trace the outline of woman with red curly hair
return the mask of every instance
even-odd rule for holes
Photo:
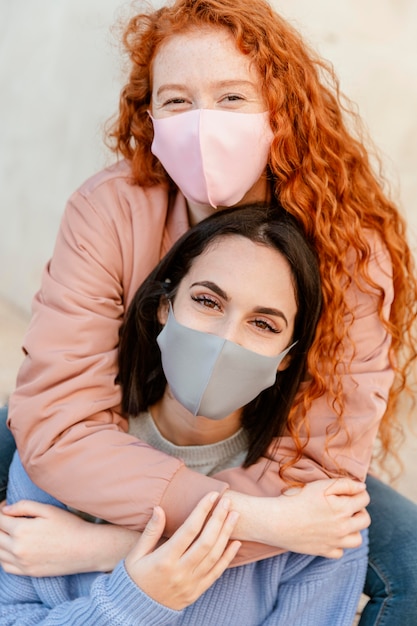
[[[311,487],[330,487],[325,479],[343,477],[364,480],[374,455],[376,435],[380,443],[375,460],[383,461],[395,451],[399,397],[416,354],[415,323],[417,292],[412,255],[406,241],[404,220],[384,191],[383,177],[374,172],[355,117],[343,103],[333,71],[307,47],[299,35],[263,0],[177,0],[172,5],[133,16],[123,37],[130,60],[131,74],[121,94],[119,114],[110,132],[115,152],[125,158],[87,181],[70,199],[62,222],[55,249],[34,302],[34,315],[23,344],[26,355],[10,405],[9,422],[25,467],[35,483],[70,506],[135,530],[143,529],[155,505],[162,505],[167,515],[167,535],[171,535],[207,491],[230,492],[233,508],[241,513],[235,533],[244,542],[238,556],[242,562],[264,558],[279,548],[338,557],[357,532],[355,496],[345,498],[346,484],[354,491],[352,481],[332,483],[342,504],[344,515],[312,510]],[[299,223],[319,255],[324,309],[308,359],[309,378],[304,381],[279,442],[279,459],[272,450],[246,467],[229,469],[211,477],[197,475],[179,461],[148,447],[133,446],[120,407],[120,389],[116,382],[118,335],[124,313],[139,284],[185,230],[218,208],[275,198]],[[362,617],[362,624],[373,624],[383,618],[414,624],[417,572],[410,541],[414,533],[400,526],[417,517],[415,507],[373,478],[368,481],[371,503],[370,562],[366,591],[373,597]],[[408,580],[396,572],[398,549],[407,561]],[[286,488],[308,483],[294,498],[278,497]],[[381,538],[390,536],[397,558],[391,560]]]

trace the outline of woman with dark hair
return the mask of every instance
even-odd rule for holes
[[[343,496],[355,491],[355,481],[336,483],[344,515],[330,515],[331,507],[316,507],[328,490],[328,477],[365,480],[371,463],[395,455],[401,415],[397,403],[417,354],[415,333],[417,284],[403,217],[386,192],[384,178],[373,170],[356,117],[340,94],[334,71],[308,47],[297,32],[264,0],[176,0],[171,4],[132,15],[123,38],[131,69],[121,93],[119,112],[110,131],[113,148],[122,160],[91,178],[72,195],[65,212],[54,252],[34,301],[32,322],[24,340],[25,358],[9,408],[9,421],[23,463],[34,482],[66,504],[131,529],[142,531],[155,506],[161,505],[167,516],[166,533],[170,537],[208,491],[230,492],[239,517],[235,531],[244,544],[237,558],[258,559],[275,553],[277,547],[324,556],[340,555],[356,530],[356,505]],[[133,445],[127,421],[120,409],[120,387],[115,385],[119,331],[128,306],[139,285],[182,233],[216,209],[275,200],[293,215],[316,250],[321,272],[323,306],[315,339],[308,356],[308,374],[290,412],[278,462],[272,449],[249,468],[234,467],[209,477],[198,474],[176,459],[146,446]],[[371,496],[370,567],[365,591],[373,597],[362,617],[362,624],[400,621],[403,626],[416,623],[417,576],[415,539],[416,507],[374,478],[367,476]],[[310,483],[294,498],[277,497],[283,484],[301,485],[308,473]],[[21,529],[24,521],[1,517],[0,542],[9,546],[13,520]],[[149,465],[154,466],[153,482],[143,489],[143,478]],[[396,547],[395,556],[385,540],[389,535]],[[307,497],[321,486],[321,499]]]
[[[242,467],[248,467],[267,454],[270,445],[278,442],[277,438],[282,433],[299,386],[305,375],[306,356],[313,339],[320,309],[320,281],[313,252],[306,246],[301,233],[290,216],[284,212],[277,214],[277,208],[269,209],[261,206],[255,210],[252,206],[248,209],[230,210],[205,221],[173,246],[135,295],[123,326],[120,343],[118,379],[122,387],[122,411],[128,415],[137,415],[160,400],[167,386],[159,351],[155,351],[155,339],[162,329],[157,314],[162,297],[174,304],[177,291],[184,276],[188,275],[194,259],[202,255],[210,242],[233,235],[239,235],[259,244],[276,248],[286,259],[291,269],[297,304],[293,335],[297,343],[291,350],[291,366],[280,371],[274,383],[244,407],[241,419],[242,424],[250,436],[248,453]],[[188,381],[193,377],[192,366],[185,359],[182,369],[189,368]],[[244,404],[244,390],[249,381],[241,381],[242,388],[239,396]],[[218,396],[231,394],[226,385],[224,390],[218,389]],[[179,343],[179,350],[185,348]]]
[[[316,257],[291,216],[283,208],[258,206],[220,211],[198,224],[175,244],[135,294],[121,330],[118,379],[122,389],[122,407],[129,420],[129,432],[144,442],[184,459],[188,466],[208,475],[239,465],[251,468],[273,447],[275,460],[281,459],[280,438],[285,432],[294,398],[306,373],[307,353],[313,341],[321,309],[320,275]],[[201,520],[208,516],[207,500],[202,502],[192,514],[201,521],[190,538],[187,523],[155,553],[150,567],[140,542],[110,574],[92,574],[42,579],[15,576],[0,571],[0,622],[5,626],[33,624],[199,624],[203,625],[240,623],[247,626],[296,623],[300,626],[351,626],[363,585],[367,564],[366,531],[356,537],[356,547],[347,550],[339,560],[279,551],[277,556],[225,570],[241,545],[238,541],[226,546],[237,517],[223,498],[203,530]],[[35,498],[48,503],[48,496],[31,483],[17,455],[11,466],[9,499]],[[174,554],[179,538],[186,541],[186,548],[179,558]],[[368,514],[362,510],[362,528],[368,524]],[[185,568],[179,579],[170,568]],[[170,567],[165,565],[170,550]],[[73,541],[82,540],[79,532]]]

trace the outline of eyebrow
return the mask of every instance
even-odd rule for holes
[[[230,300],[230,299],[224,290],[220,288],[217,284],[210,281],[203,281],[199,282],[196,282],[191,285],[191,287],[198,286],[206,287],[215,293],[227,302]],[[285,323],[288,328],[288,321],[284,313],[279,309],[268,307],[259,306],[254,308],[254,312],[259,314],[270,315],[281,318]]]
[[[163,92],[166,90],[183,90],[185,89],[183,85],[177,84],[165,84],[160,87],[159,88],[156,93],[156,96],[158,96]]]
[[[206,287],[218,295],[223,299],[228,302],[229,298],[224,290],[220,288],[217,284],[212,282],[213,281],[202,281],[200,282],[196,282],[191,285],[191,287],[198,286]]]
[[[215,83],[213,86],[223,88],[227,87],[231,88],[241,86],[248,86],[254,89],[256,89],[255,83],[251,81],[242,79],[242,80],[237,79],[237,80],[232,79],[230,80],[223,80]],[[166,90],[186,91],[186,86],[182,84],[168,83],[169,84],[164,84],[159,87],[156,93],[157,97]]]

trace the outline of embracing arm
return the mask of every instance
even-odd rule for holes
[[[181,524],[203,495],[213,490],[224,493],[228,486],[237,494],[236,507],[247,519],[242,521],[240,538],[254,540],[253,530],[266,509],[253,507],[253,500],[244,498],[243,494],[266,497],[279,495],[282,489],[273,463],[262,481],[258,481],[259,467],[253,471],[235,469],[214,477],[206,477],[187,469],[182,462],[155,450],[125,433],[127,424],[118,411],[120,392],[115,382],[118,334],[125,307],[140,283],[159,258],[168,236],[164,231],[166,207],[166,198],[161,190],[144,191],[126,182],[122,176],[109,174],[87,185],[71,199],[64,216],[53,257],[44,275],[42,287],[34,302],[34,314],[23,344],[27,355],[19,373],[17,389],[11,400],[10,423],[25,465],[32,478],[44,489],[72,507],[132,529],[142,530],[154,507],[160,505],[166,512],[168,537]],[[252,544],[248,549],[247,561],[265,556],[265,546]],[[282,535],[277,535],[269,552],[276,553],[286,543]],[[313,472],[306,477],[312,480],[328,475],[322,471]],[[315,461],[306,466],[320,468],[320,463]],[[272,505],[272,499],[261,503]]]
[[[247,496],[234,492],[229,492],[232,510],[240,510],[240,518],[245,518],[242,524],[239,519],[232,535],[236,538],[246,537],[261,543],[255,544],[256,550],[250,550],[248,543],[236,557],[235,564],[250,560],[248,554],[273,554],[281,551],[261,544],[270,537],[271,545],[279,538],[282,549],[332,558],[339,558],[345,549],[360,545],[360,531],[369,525],[369,516],[365,509],[370,499],[362,483],[343,478],[336,480],[322,480],[311,483],[301,490],[295,490],[277,498],[262,498]],[[92,524],[67,511],[52,505],[30,500],[20,500],[0,512],[0,563],[8,573],[26,576],[53,576],[94,571],[111,571],[128,553],[138,539],[138,533],[119,526],[108,524]],[[256,510],[257,520],[252,519]]]
[[[127,434],[127,422],[120,414],[120,388],[116,384],[119,331],[126,307],[140,283],[159,260],[169,237],[166,229],[167,193],[161,189],[144,190],[130,183],[126,172],[119,167],[96,176],[71,198],[64,214],[53,256],[44,273],[41,290],[34,299],[32,319],[24,340],[25,359],[18,375],[17,388],[10,401],[9,421],[25,466],[33,480],[49,493],[74,508],[135,530],[142,530],[156,505],[162,505],[167,514],[169,535],[179,526],[204,494],[210,491],[224,492],[227,486],[224,482],[189,471],[182,462],[158,451]],[[171,506],[165,506],[165,496],[170,490],[182,496],[173,498]]]

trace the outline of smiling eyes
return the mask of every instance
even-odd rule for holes
[[[171,98],[164,102],[163,101],[163,106],[167,106],[175,104],[181,104],[185,103],[185,99],[183,98]]]
[[[222,309],[221,302],[212,296],[202,295],[195,296],[191,295],[191,299],[198,304],[205,308],[217,311],[221,311]],[[271,332],[275,334],[278,334],[282,332],[282,329],[275,326],[269,321],[263,318],[256,317],[249,322],[258,329],[262,331]]]
[[[178,109],[182,110],[193,104],[190,98],[182,97],[172,97],[162,102],[162,107],[175,111],[178,107]],[[232,104],[236,102],[241,102],[245,101],[245,97],[241,95],[231,93],[233,94],[228,94],[219,98],[217,102],[226,106],[228,106],[229,103]]]

